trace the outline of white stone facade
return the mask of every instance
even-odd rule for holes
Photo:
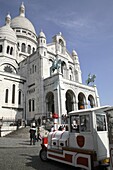
[[[36,117],[49,116],[51,112],[54,113],[54,112],[59,114],[59,123],[61,123],[61,118],[63,114],[68,114],[69,111],[76,110],[89,107],[96,107],[100,105],[99,98],[96,86],[89,86],[82,84],[82,75],[78,56],[75,50],[73,50],[71,55],[66,48],[66,42],[64,38],[61,33],[59,33],[53,37],[53,41],[49,44],[47,44],[45,35],[42,30],[37,36],[34,27],[30,21],[25,17],[25,7],[23,3],[20,7],[20,12],[18,16],[11,20],[9,13],[6,18],[6,25],[0,28],[0,81],[1,85],[0,94],[0,118],[6,119],[27,120],[29,121]]]

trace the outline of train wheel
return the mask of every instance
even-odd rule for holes
[[[47,154],[47,150],[41,149],[40,154],[40,158],[41,160],[46,162],[47,160],[48,162]]]

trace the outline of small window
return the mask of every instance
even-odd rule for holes
[[[6,89],[5,99],[5,103],[8,103],[8,89]]]
[[[28,45],[28,54],[32,53],[31,52],[31,47],[32,46]]]
[[[21,51],[24,52],[25,52],[25,47],[26,49],[25,44],[26,43],[22,43],[21,47]]]
[[[10,47],[8,45],[7,48],[7,54],[9,54]]]
[[[22,31],[22,33],[26,33],[26,31]]]
[[[0,45],[0,53],[1,53],[3,49],[2,45]]]
[[[20,32],[20,30],[16,30],[16,32]]]
[[[79,133],[80,122],[79,119],[79,115],[74,116],[76,115],[70,117],[70,119],[71,125],[70,123],[71,127],[71,132],[75,133]]]
[[[12,102],[14,105],[15,101],[15,85],[13,83],[12,90]]]
[[[97,127],[97,131],[106,131],[107,127],[106,129],[106,120],[105,115],[101,115],[97,114],[96,117]]]
[[[31,112],[31,99],[29,99],[29,112]]]
[[[32,34],[28,32],[28,35],[30,35]]]
[[[10,55],[12,55],[13,51],[13,47],[11,47],[10,51]]]
[[[19,91],[18,100],[18,104],[21,105],[21,91]]]
[[[90,116],[88,115],[83,115],[81,116],[80,117],[80,131],[85,132],[90,132],[91,131],[90,126]]]
[[[32,111],[35,111],[35,100],[33,98],[32,103]]]

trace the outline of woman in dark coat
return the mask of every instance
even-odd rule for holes
[[[32,126],[29,131],[30,135],[30,144],[31,146],[33,142],[33,145],[35,145],[36,139],[36,130],[35,126]]]

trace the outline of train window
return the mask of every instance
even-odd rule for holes
[[[91,131],[90,126],[90,116],[88,115],[81,115],[80,118],[80,131],[85,132],[90,132]]]
[[[96,117],[97,127],[97,131],[106,131],[106,122],[105,115],[101,115],[97,114]]]
[[[71,118],[70,122],[71,120],[71,125],[70,123],[71,127],[71,132],[78,133],[79,133],[79,124],[80,120],[79,122],[79,116],[78,115],[74,116],[76,115],[72,116],[71,116],[70,120]]]

